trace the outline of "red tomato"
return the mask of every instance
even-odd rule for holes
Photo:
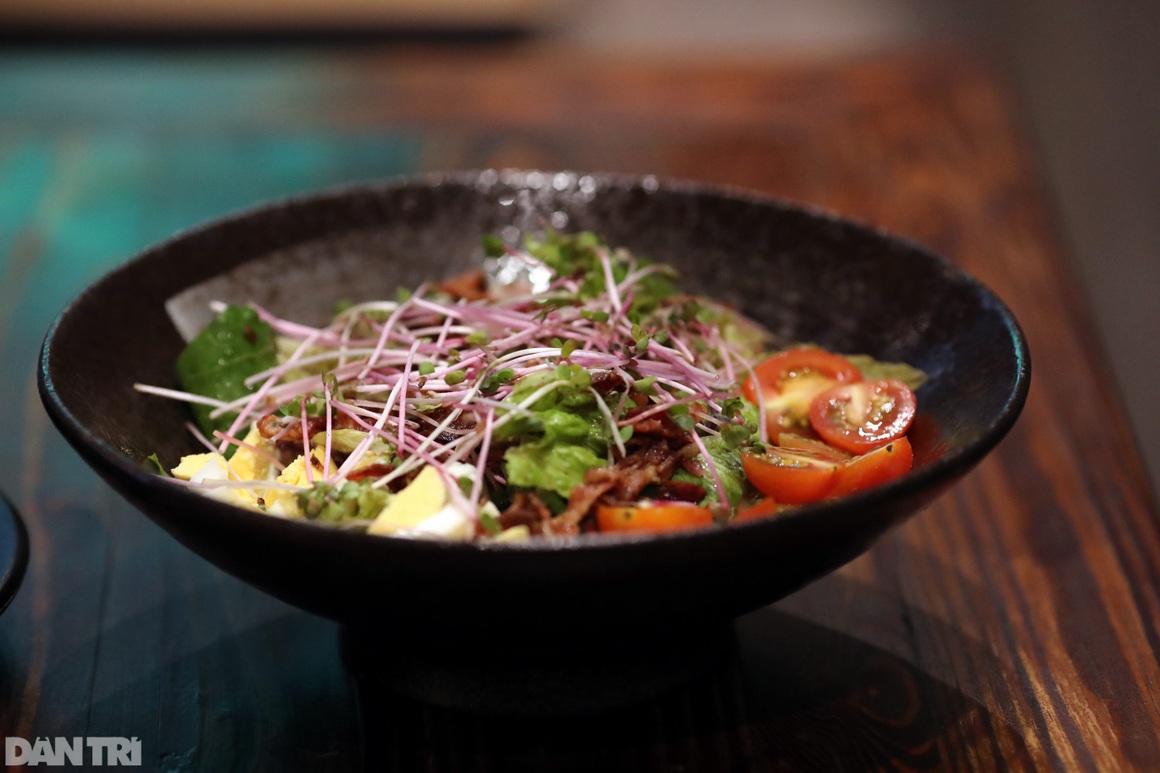
[[[904,435],[912,422],[916,411],[915,395],[906,385],[896,380],[885,379],[869,382],[862,382],[837,385],[816,396],[810,406],[809,415],[811,425],[827,443],[854,454],[863,454]]]
[[[748,507],[740,509],[733,517],[732,522],[739,522],[753,520],[758,520],[776,515],[779,511],[779,504],[772,498],[766,498]]]
[[[655,502],[644,500],[634,504],[597,505],[596,510],[596,518],[599,531],[673,531],[707,526],[713,523],[712,512],[707,508],[684,502]]]
[[[741,457],[744,470],[749,480],[759,491],[781,503],[800,504],[815,501],[824,497],[834,488],[843,465],[827,456],[813,451],[801,449],[784,449],[770,446],[764,453],[743,452]]]
[[[879,486],[904,475],[911,470],[913,462],[913,451],[911,445],[906,437],[901,437],[865,454],[854,458],[847,462],[840,474],[837,484],[831,492],[831,496],[840,496]]]
[[[793,433],[783,432],[777,436],[777,447],[793,450],[804,450],[811,451],[837,462],[845,462],[852,458],[851,454],[830,445],[825,442]]]
[[[742,393],[755,405],[761,400],[764,404],[767,430],[773,437],[783,428],[808,425],[809,406],[816,396],[838,383],[862,381],[862,375],[856,366],[841,356],[813,348],[798,348],[779,353],[759,364],[742,385]]]

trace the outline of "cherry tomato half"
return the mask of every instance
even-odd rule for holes
[[[651,532],[683,530],[711,525],[713,521],[712,512],[707,508],[684,502],[656,502],[644,500],[636,503],[627,504],[597,505],[596,510],[596,518],[599,531],[647,531]]]
[[[916,400],[913,392],[904,384],[896,380],[885,379],[876,381],[840,384],[817,395],[810,405],[809,418],[814,430],[829,444],[854,454],[864,454],[904,435],[912,422],[916,411]]]
[[[776,515],[780,509],[778,503],[772,498],[766,498],[754,504],[738,510],[732,519],[732,523],[754,520],[758,520]]]
[[[906,437],[901,437],[866,454],[855,457],[846,463],[830,496],[840,496],[876,487],[909,473],[913,463],[913,449]]]
[[[836,484],[844,463],[835,460],[828,455],[805,449],[787,449],[770,446],[762,453],[743,452],[741,456],[743,468],[749,481],[761,492],[781,503],[800,504],[816,501],[828,495]]]
[[[777,446],[784,449],[812,451],[835,462],[845,462],[851,459],[852,455],[825,442],[794,433],[783,432],[777,436]]]
[[[862,374],[855,365],[841,356],[815,348],[797,348],[782,352],[767,359],[758,365],[742,385],[742,393],[756,405],[760,399],[764,404],[766,429],[774,437],[781,429],[808,426],[809,409],[813,398],[838,383],[862,381]]]

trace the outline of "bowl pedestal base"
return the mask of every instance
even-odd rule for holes
[[[399,646],[382,633],[344,627],[339,637],[344,663],[360,685],[440,707],[492,715],[548,716],[594,712],[654,698],[696,679],[727,659],[734,646],[733,624],[724,624],[675,637],[630,638],[616,643],[571,648],[529,640],[522,649],[492,650],[474,643],[436,648]]]

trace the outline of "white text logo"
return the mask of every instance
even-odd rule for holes
[[[138,738],[110,737],[54,737],[38,737],[31,741],[18,737],[6,737],[5,742],[5,765],[10,766],[65,765],[118,766],[141,766],[141,742]]]

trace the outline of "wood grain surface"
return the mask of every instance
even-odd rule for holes
[[[0,425],[0,484],[26,519],[33,552],[25,584],[0,621],[0,731],[7,736],[137,736],[147,770],[1160,770],[1159,545],[1154,501],[1080,292],[1051,220],[1050,198],[1002,81],[970,55],[917,53],[816,60],[662,60],[518,47],[425,50],[183,53],[180,57],[110,51],[64,56],[35,52],[0,53]],[[101,485],[49,425],[35,393],[34,366],[39,342],[53,315],[85,284],[155,239],[208,217],[264,198],[416,169],[509,166],[655,173],[747,187],[836,210],[915,239],[946,255],[982,279],[1014,310],[1030,341],[1034,376],[1025,414],[1002,445],[949,494],[845,568],[785,600],[740,620],[733,641],[702,677],[650,703],[566,720],[476,716],[392,697],[358,658],[344,660],[337,626],[280,604],[216,570],[178,545]]]

